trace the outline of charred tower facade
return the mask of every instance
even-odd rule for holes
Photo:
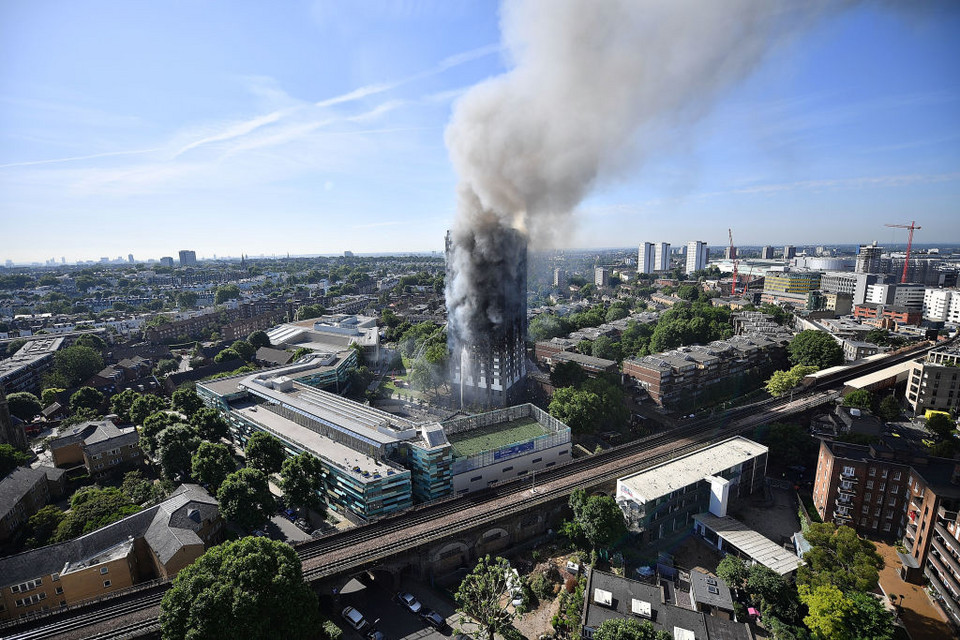
[[[492,408],[505,407],[524,401],[526,369],[525,358],[527,274],[527,238],[522,232],[498,225],[491,225],[480,228],[462,228],[448,233],[446,240],[446,300],[448,315],[447,329],[452,393],[459,398],[461,407]]]

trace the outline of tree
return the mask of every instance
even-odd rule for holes
[[[798,590],[800,599],[808,608],[809,613],[803,620],[816,638],[842,640],[851,639],[844,620],[852,608],[852,604],[836,586],[827,584],[812,590],[806,585],[801,585]]]
[[[163,640],[183,640],[201,638],[212,640],[233,640],[241,629],[243,637],[252,640],[270,640],[274,638],[306,639],[315,637],[319,626],[317,596],[303,580],[301,564],[295,551],[286,544],[261,537],[247,537],[211,548],[195,562],[181,570],[161,602],[160,619]]]
[[[30,461],[29,456],[8,444],[0,444],[0,478],[4,478],[19,466],[27,466]]]
[[[833,585],[844,591],[870,591],[876,587],[878,579],[878,572],[884,565],[883,558],[877,552],[874,544],[866,540],[860,539],[852,528],[845,526],[836,527],[833,523],[812,523],[806,531],[805,536],[812,548],[804,555],[804,562],[798,569],[797,584],[808,586],[811,592],[821,585]]]
[[[89,347],[99,352],[104,352],[107,348],[107,343],[100,337],[92,333],[88,333],[80,336],[75,343],[77,345]]]
[[[30,421],[42,411],[43,407],[40,401],[34,394],[27,392],[15,392],[7,395],[7,402],[10,413],[20,419],[26,422]]]
[[[161,485],[144,478],[141,472],[136,470],[125,473],[120,489],[122,493],[126,496],[135,504],[143,506],[161,501],[165,498],[165,493]]]
[[[94,486],[78,490],[71,498],[69,511],[57,528],[57,532],[52,542],[62,542],[90,532],[140,511],[140,507],[134,504],[117,488],[101,488]]]
[[[69,405],[71,411],[76,412],[82,409],[90,409],[98,412],[104,400],[103,394],[91,387],[82,387],[71,395]]]
[[[578,363],[571,361],[557,363],[550,375],[551,384],[557,389],[574,386],[578,386],[587,380],[587,374]]]
[[[595,427],[595,417],[603,412],[602,400],[598,394],[586,391],[580,391],[572,387],[564,387],[556,390],[549,405],[549,413],[556,418],[571,428],[573,433],[579,434],[592,432]]]
[[[162,359],[158,361],[153,370],[154,375],[161,377],[178,370],[179,366],[179,361],[175,359],[170,358],[168,359]]]
[[[622,304],[613,304],[608,310],[605,317],[605,322],[610,323],[625,318],[629,315],[629,309]]]
[[[250,361],[256,354],[256,347],[244,340],[237,340],[229,348],[236,352],[246,361]]]
[[[118,420],[122,423],[128,423],[132,422],[131,413],[132,406],[135,400],[141,396],[132,389],[127,389],[115,395],[111,398],[110,407],[111,411],[118,416]]]
[[[569,501],[578,529],[594,548],[610,547],[626,534],[626,525],[622,513],[615,500],[608,496],[587,496],[581,488],[572,493]]]
[[[57,395],[66,390],[61,388],[46,388],[41,392],[40,402],[43,407],[47,407],[57,401]]]
[[[528,329],[528,335],[533,342],[546,340],[564,335],[570,332],[571,328],[570,323],[563,319],[551,313],[544,313],[536,316],[529,322]]]
[[[153,414],[161,411],[167,408],[167,403],[162,397],[146,394],[144,395],[139,395],[131,404],[129,411],[130,420],[137,425],[143,425],[147,417]]]
[[[926,424],[928,430],[942,438],[946,438],[950,437],[951,432],[957,427],[951,418],[946,413],[936,412],[930,414]]]
[[[873,395],[868,389],[858,389],[845,396],[842,404],[845,407],[849,407],[858,408],[862,410],[870,410],[873,404]]]
[[[202,441],[192,457],[191,468],[193,478],[210,487],[212,493],[216,493],[228,475],[236,470],[236,462],[231,453],[230,448],[225,445]]]
[[[204,407],[204,403],[195,390],[188,388],[179,388],[172,395],[172,407],[190,418],[199,410]]]
[[[198,293],[191,291],[182,291],[177,294],[177,304],[181,309],[186,308],[192,308],[196,306],[198,299]]]
[[[272,344],[266,332],[259,330],[251,333],[247,338],[247,342],[251,344],[256,349],[263,347],[271,347]]]
[[[894,395],[888,395],[880,402],[877,413],[884,421],[891,422],[897,420],[901,417],[901,409],[899,403]]]
[[[276,500],[270,492],[266,474],[257,469],[243,468],[226,476],[217,493],[221,511],[227,519],[234,522],[246,530],[251,530],[263,524],[276,511]]]
[[[280,470],[286,457],[286,453],[282,442],[271,434],[261,431],[257,431],[249,438],[245,450],[248,465],[260,470],[267,474],[275,473]]]
[[[157,434],[154,454],[160,464],[163,474],[172,481],[181,476],[187,476],[191,469],[191,456],[200,444],[200,439],[195,428],[185,424],[175,424],[165,428]]]
[[[11,341],[7,346],[6,351],[8,355],[13,355],[23,347],[28,341],[22,338],[18,338]]]
[[[617,361],[621,359],[620,347],[619,343],[606,336],[599,336],[593,343],[591,353],[594,357]]]
[[[226,348],[218,353],[214,358],[214,362],[217,363],[228,362],[234,360],[241,360],[243,359],[239,353],[235,350],[231,348]]]
[[[230,300],[240,298],[240,291],[237,285],[233,284],[221,285],[216,289],[214,302],[216,306],[222,304]]]
[[[848,627],[857,638],[869,638],[873,640],[891,640],[894,636],[894,615],[885,608],[880,600],[869,593],[853,592],[847,595],[853,605],[846,619]]]
[[[775,397],[780,397],[788,393],[799,385],[805,376],[817,371],[817,367],[813,366],[797,365],[788,370],[775,371],[771,377],[766,383],[766,391]]]
[[[229,425],[219,413],[217,410],[206,407],[202,407],[190,417],[190,422],[197,430],[200,437],[204,440],[211,442],[217,442],[223,438],[229,438]]]
[[[844,360],[842,347],[828,332],[816,330],[803,330],[795,337],[787,347],[791,363],[814,366],[821,369],[843,364]]]
[[[168,427],[178,423],[179,419],[176,415],[163,411],[159,411],[145,418],[139,430],[139,446],[143,452],[151,455],[155,453],[157,448],[157,437],[159,433]]]
[[[54,372],[61,378],[66,381],[65,387],[76,387],[103,369],[104,364],[103,359],[99,352],[89,347],[81,345],[74,345],[57,351],[54,357]]]
[[[54,505],[47,505],[40,509],[28,519],[27,526],[28,538],[25,545],[29,548],[36,548],[47,545],[54,534],[65,517],[64,512]]]
[[[733,554],[727,554],[720,562],[717,567],[716,574],[720,578],[730,587],[734,589],[741,589],[745,588],[749,572],[745,564],[740,558]]]
[[[634,618],[616,618],[603,621],[592,636],[594,640],[672,640],[672,635],[665,630],[656,630],[650,622],[638,620]]]
[[[283,492],[288,504],[311,509],[322,512],[324,508],[324,500],[317,494],[323,489],[322,468],[319,460],[311,454],[304,453],[287,459],[283,463],[280,472],[280,487]]]
[[[511,628],[513,621],[520,613],[510,607],[510,599],[503,597],[508,589],[508,576],[512,575],[513,569],[505,558],[487,556],[479,559],[473,570],[462,581],[455,595],[459,614],[474,619],[479,627],[475,637],[485,636],[488,640],[493,640],[496,633],[501,633]]]

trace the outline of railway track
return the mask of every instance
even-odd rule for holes
[[[158,607],[165,591],[167,586],[158,587],[158,591],[90,612],[81,612],[77,615],[69,618],[51,623],[33,630],[11,635],[3,635],[4,640],[36,640],[64,634],[113,619],[139,612],[154,607]],[[88,636],[97,638],[130,637],[124,634],[124,627],[112,630],[103,635]],[[155,625],[159,624],[157,618],[148,621]],[[133,624],[140,625],[145,621],[141,621]],[[109,635],[115,633],[121,633],[121,635]]]

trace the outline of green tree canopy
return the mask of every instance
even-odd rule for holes
[[[888,422],[891,422],[897,420],[901,417],[902,413],[899,403],[894,395],[888,395],[881,400],[877,411],[879,417]]]
[[[796,365],[788,370],[775,371],[771,377],[766,383],[766,391],[775,397],[780,397],[788,393],[800,384],[805,376],[814,373],[818,370],[816,366],[800,365]]]
[[[459,614],[470,618],[478,624],[477,638],[485,637],[489,640],[493,640],[496,633],[502,633],[512,628],[512,622],[520,614],[510,605],[510,598],[503,598],[508,589],[508,578],[513,572],[507,559],[487,555],[479,559],[473,570],[464,578],[455,594]]]
[[[174,414],[163,411],[158,411],[150,415],[144,420],[139,430],[139,446],[143,452],[152,455],[156,453],[157,447],[157,438],[160,432],[169,427],[179,422],[179,417]]]
[[[603,412],[602,400],[596,393],[578,390],[573,387],[566,387],[555,390],[549,405],[549,413],[556,418],[571,428],[572,432],[577,434],[590,433],[595,429],[595,418]]]
[[[71,395],[69,403],[70,409],[73,413],[82,409],[90,409],[98,412],[104,400],[103,394],[91,387],[82,387]]]
[[[65,381],[67,387],[77,387],[104,368],[103,358],[98,351],[87,346],[79,345],[74,345],[57,351],[54,357],[54,372]]]
[[[141,395],[132,389],[124,389],[126,390],[112,396],[110,404],[111,411],[118,416],[118,420],[122,423],[130,423],[132,420],[130,413],[133,403]]]
[[[40,401],[34,394],[27,392],[14,392],[6,396],[9,411],[13,415],[26,422],[31,421],[35,416],[39,415],[43,408]]]
[[[193,291],[182,291],[178,293],[176,298],[177,304],[181,309],[192,308],[196,306],[198,299],[198,294]]]
[[[163,500],[166,495],[160,483],[156,483],[150,480],[146,479],[140,471],[135,470],[127,472],[124,476],[120,489],[123,494],[129,498],[132,503],[143,506],[154,504]]]
[[[833,584],[823,584],[813,588],[807,585],[799,585],[799,599],[808,607],[808,615],[802,619],[816,640],[892,640],[894,632],[893,616],[877,598],[868,593],[857,591],[845,593]]]
[[[193,452],[197,450],[200,443],[200,439],[195,428],[186,424],[175,424],[165,428],[157,434],[154,454],[158,461],[165,477],[172,480],[189,475]]]
[[[528,334],[531,340],[535,341],[549,340],[555,337],[565,335],[571,331],[572,327],[570,323],[564,319],[551,313],[543,313],[534,317],[528,324]]]
[[[25,466],[29,464],[30,458],[28,455],[18,450],[11,445],[7,444],[0,444],[0,478],[4,478],[19,466]]]
[[[557,363],[550,374],[550,380],[552,385],[557,389],[567,387],[578,386],[585,382],[587,378],[587,374],[578,363],[571,361]]]
[[[187,416],[188,418],[192,418],[197,411],[204,407],[204,403],[195,390],[188,388],[179,388],[172,395],[172,404],[173,408]]]
[[[744,562],[737,556],[733,554],[727,554],[720,562],[717,567],[716,574],[721,579],[732,589],[745,589],[749,571]]]
[[[57,401],[57,395],[66,389],[51,387],[43,390],[41,394],[40,400],[42,407],[47,407]]]
[[[250,361],[256,354],[256,348],[250,343],[245,340],[237,340],[229,348],[236,352],[246,361]]]
[[[70,510],[58,526],[53,542],[62,542],[93,531],[139,511],[140,507],[134,504],[117,488],[101,488],[93,486],[80,489],[71,497]]]
[[[295,551],[285,544],[260,537],[247,537],[240,540],[221,544],[210,549],[194,563],[180,571],[161,603],[160,620],[163,640],[233,640],[240,629],[244,638],[250,640],[270,640],[277,638],[304,640],[315,638],[319,627],[318,605],[316,595],[303,579],[300,561]]]
[[[855,530],[846,526],[837,527],[831,523],[812,523],[804,535],[812,547],[804,556],[804,563],[798,568],[797,585],[808,586],[811,592],[822,585],[833,585],[844,591],[870,591],[876,587],[878,579],[878,572],[884,565],[883,558],[877,552],[874,544],[864,539],[859,538]]]
[[[28,537],[25,545],[29,548],[36,548],[47,545],[56,532],[60,524],[66,516],[64,512],[54,505],[47,505],[40,509],[28,519],[26,529]]]
[[[100,337],[92,333],[88,333],[80,336],[75,343],[77,345],[89,347],[99,352],[105,351],[107,347],[107,343]]]
[[[627,531],[623,515],[615,500],[608,496],[586,496],[584,490],[578,489],[572,493],[569,501],[573,514],[576,528],[594,548],[602,548],[612,546],[625,536]]]
[[[230,448],[225,445],[202,441],[192,456],[191,465],[191,472],[194,479],[209,486],[212,493],[216,493],[228,475],[236,470],[236,462],[231,453]]]
[[[947,438],[956,427],[956,423],[945,413],[936,412],[931,414],[927,421],[926,426],[931,432],[942,438]]]
[[[276,510],[276,500],[270,492],[266,474],[257,469],[247,467],[227,475],[216,494],[224,517],[249,531],[263,524]]]
[[[322,474],[322,468],[319,460],[311,454],[304,453],[287,459],[283,463],[280,472],[280,487],[283,492],[288,504],[311,509],[321,512],[324,510],[324,500],[317,494],[323,489]]]
[[[148,416],[161,411],[167,408],[167,403],[165,399],[158,396],[147,394],[139,395],[132,402],[128,412],[131,421],[137,425],[143,425]]]
[[[841,346],[828,332],[816,330],[803,330],[790,343],[787,348],[791,363],[796,364],[815,366],[819,369],[822,369],[843,364],[844,358]]]
[[[214,358],[214,362],[217,363],[227,362],[233,360],[241,360],[243,359],[239,352],[231,348],[226,348],[219,352]]]
[[[251,333],[247,338],[247,342],[251,344],[256,349],[263,347],[272,347],[271,342],[266,332],[261,330]]]
[[[621,356],[620,344],[607,336],[599,336],[593,343],[591,349],[591,354],[593,357],[606,359],[620,362]]]
[[[201,438],[210,442],[217,442],[222,438],[230,438],[229,426],[225,419],[221,416],[217,410],[207,407],[202,407],[190,417],[190,422],[197,430]]]
[[[874,396],[868,389],[857,389],[843,398],[843,406],[857,408],[864,410],[870,410],[874,401]]]
[[[252,434],[246,445],[245,453],[249,465],[267,474],[277,473],[281,468],[286,456],[283,444],[277,437],[265,432],[259,431]]]
[[[667,631],[655,629],[651,623],[633,618],[616,618],[603,621],[593,635],[593,640],[672,640],[672,635]]]
[[[214,302],[216,306],[231,300],[240,298],[240,291],[237,285],[233,284],[228,284],[226,285],[221,285],[216,289]]]

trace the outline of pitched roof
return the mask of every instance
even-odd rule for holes
[[[45,482],[46,474],[43,468],[18,467],[0,481],[0,517],[4,516],[27,494],[31,491],[42,478]]]

